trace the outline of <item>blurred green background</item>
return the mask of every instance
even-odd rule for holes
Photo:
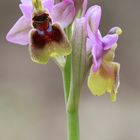
[[[32,62],[30,59],[28,51],[28,47],[24,47],[8,43],[5,39],[6,34],[12,26],[21,15],[19,7],[18,8],[19,0],[0,0],[0,140],[66,140],[66,120],[63,96],[63,90],[61,74],[55,64],[50,61],[48,65],[38,65]],[[98,4],[102,6],[103,12],[101,27],[100,28],[104,35],[112,26],[120,26],[123,30],[123,34],[120,39],[118,48],[116,52],[116,61],[121,62],[121,85],[119,91],[117,103],[110,103],[108,95],[99,98],[91,95],[85,83],[81,97],[80,110],[81,136],[81,140],[140,140],[140,73],[140,26],[140,0],[94,0],[89,3],[92,4]]]

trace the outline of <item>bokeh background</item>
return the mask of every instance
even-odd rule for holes
[[[8,43],[5,39],[6,34],[12,26],[21,15],[21,13],[18,7],[19,0],[0,0],[0,140],[66,140],[66,120],[63,96],[63,90],[61,74],[55,64],[50,61],[48,65],[40,65],[33,63],[30,59],[28,51],[28,47],[24,47]],[[140,140],[140,62],[140,0],[94,0],[89,3],[92,4],[101,4],[103,11],[101,29],[104,34],[113,26],[120,26],[123,30],[123,34],[120,39],[118,48],[116,52],[116,61],[121,62],[121,85],[119,91],[117,103],[110,103],[108,95],[99,98],[91,95],[85,83],[81,97],[80,110],[81,140]]]

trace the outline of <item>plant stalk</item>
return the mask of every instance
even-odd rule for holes
[[[67,81],[69,76],[63,72],[63,76],[64,90],[65,103],[66,107],[66,111],[67,125],[67,140],[80,140],[79,119],[79,102],[80,94],[80,90],[77,90],[77,88],[73,88],[76,86],[69,87],[68,85],[68,81]]]
[[[71,140],[80,140],[79,133],[79,118],[78,111],[72,112],[67,111],[67,129],[68,133],[67,131],[68,135],[68,138],[66,139]]]

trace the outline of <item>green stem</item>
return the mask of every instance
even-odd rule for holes
[[[80,94],[80,90],[76,90],[80,88],[77,87],[76,89],[75,87],[72,82],[71,85],[69,97],[67,103],[67,109],[66,107],[67,111],[66,109],[67,113],[67,117],[68,133],[68,140],[80,140],[79,120],[79,102]]]
[[[80,87],[79,79],[75,81],[74,75],[73,72],[73,62],[72,55],[68,55],[66,60],[66,64],[63,70],[63,79],[64,89],[65,103],[66,107],[67,125],[67,129],[68,139],[66,140],[80,140],[79,131],[79,107],[80,89],[81,85]],[[71,42],[72,28],[72,24],[66,31],[68,38]]]
[[[75,87],[71,82],[71,87],[70,88],[70,84],[69,82],[71,81],[66,81],[69,80],[70,76],[66,71],[63,71],[63,78],[64,88],[64,92],[66,107],[67,124],[67,131],[68,139],[66,140],[80,140],[79,131],[79,104],[80,92],[79,88],[75,88]]]
[[[65,95],[64,93],[65,98],[65,102],[66,104],[68,99],[70,87],[71,72],[71,63],[70,65],[71,61],[71,56],[69,56],[71,55],[67,56],[66,64],[63,71],[62,70],[63,79],[64,91]]]
[[[67,111],[67,129],[68,133],[67,131],[68,135],[68,140],[79,140],[80,139],[79,136],[79,118],[78,111],[72,112]]]
[[[68,137],[67,140],[80,140],[79,129],[79,105],[80,91],[78,90],[74,90],[78,88],[73,88],[73,86],[71,86],[68,93],[67,94],[67,89],[66,91],[68,84],[67,86],[67,81],[64,81],[65,84],[63,85],[67,87],[63,88],[65,89],[64,91],[66,107],[67,125],[67,133]],[[63,77],[63,80],[67,78],[65,77]],[[64,73],[63,76],[65,76]]]

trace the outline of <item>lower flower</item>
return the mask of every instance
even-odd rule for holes
[[[26,45],[29,44],[29,46],[31,57],[33,61],[41,64],[45,64],[48,62],[49,58],[55,57],[59,57],[69,55],[71,52],[71,47],[67,38],[63,30],[71,24],[74,18],[75,14],[75,9],[73,1],[70,0],[62,1],[58,3],[54,4],[54,0],[22,0],[22,4],[20,4],[20,8],[23,14],[23,15],[16,23],[8,33],[6,39],[11,42],[22,45]]]

